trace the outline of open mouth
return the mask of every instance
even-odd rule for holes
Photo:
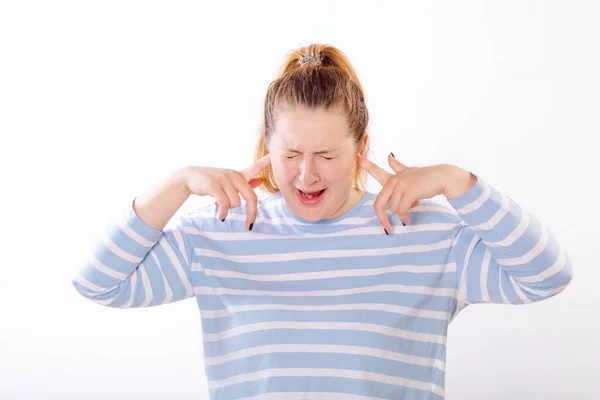
[[[322,199],[326,189],[321,189],[323,190],[317,191],[305,192],[298,189],[296,189],[297,194],[300,200],[303,204],[307,204],[312,205],[317,204]]]

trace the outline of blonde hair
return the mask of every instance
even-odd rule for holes
[[[279,77],[269,85],[264,103],[264,118],[260,131],[255,151],[255,161],[268,154],[268,142],[273,131],[278,113],[285,107],[303,106],[309,109],[335,110],[344,113],[347,119],[350,132],[359,148],[363,142],[369,120],[369,116],[362,87],[355,72],[346,56],[338,49],[330,45],[312,44],[293,51],[286,57]],[[277,193],[279,189],[276,184],[271,165],[260,173],[262,180],[261,188],[269,193]],[[358,190],[366,190],[366,172],[357,166],[353,181],[353,187]],[[362,154],[366,157],[369,150],[368,140]]]

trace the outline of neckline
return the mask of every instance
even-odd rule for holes
[[[281,191],[277,194],[279,197],[282,205],[282,209],[286,217],[290,218],[304,225],[329,225],[334,224],[343,220],[357,213],[360,208],[366,203],[371,194],[370,192],[364,191],[361,198],[349,209],[342,214],[337,217],[330,219],[325,219],[313,222],[314,221],[309,221],[297,216],[290,212],[288,208],[285,200],[281,194]]]

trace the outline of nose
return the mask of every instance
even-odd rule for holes
[[[301,163],[300,168],[300,172],[299,179],[306,188],[310,188],[313,184],[319,182],[320,178],[316,169],[316,166],[313,159],[307,156]]]

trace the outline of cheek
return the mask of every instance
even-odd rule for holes
[[[347,179],[349,177],[353,177],[356,166],[356,165],[353,164],[348,162],[344,162],[342,163],[336,163],[332,165],[330,169],[332,174],[334,174],[336,177],[341,178]]]
[[[334,163],[336,162],[320,166],[321,176],[326,178],[329,182],[339,182],[345,184],[348,180],[353,178],[354,174],[355,167],[346,163]]]
[[[283,182],[288,182],[293,181],[297,173],[297,168],[295,164],[290,162],[285,162],[281,160],[272,160],[271,165],[276,181]]]

